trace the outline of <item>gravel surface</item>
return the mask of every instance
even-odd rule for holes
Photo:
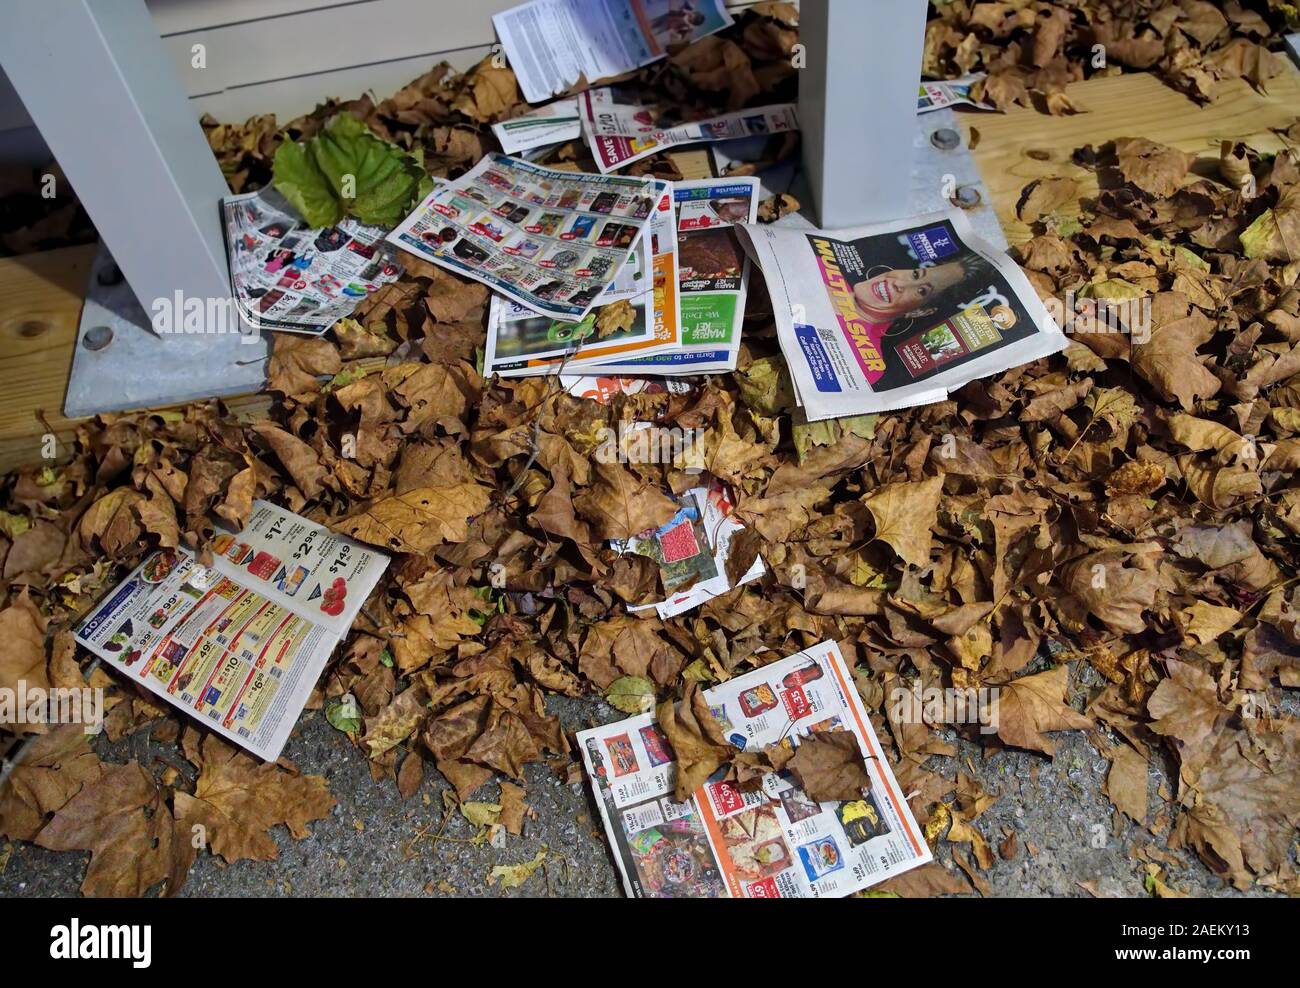
[[[473,840],[477,829],[456,812],[438,837],[445,785],[430,764],[420,791],[404,802],[390,780],[373,781],[366,759],[317,712],[309,712],[285,751],[305,772],[325,775],[338,803],[329,818],[313,823],[311,837],[295,842],[281,826],[273,832],[281,853],[276,861],[223,864],[211,854],[200,855],[181,894],[185,896],[622,896],[621,883],[605,842],[599,813],[585,783],[567,786],[557,774],[539,763],[527,766],[526,800],[536,815],[526,821],[522,837],[503,836],[499,846]],[[1164,841],[1118,816],[1101,790],[1109,765],[1081,731],[1058,734],[1056,759],[1018,751],[986,752],[948,732],[945,739],[958,742],[958,760],[934,758],[926,766],[949,777],[962,768],[999,799],[975,824],[996,849],[1008,829],[1016,831],[1019,852],[983,873],[993,896],[1143,896],[1143,863],[1133,853],[1141,845],[1164,849]],[[76,896],[88,856],[15,843],[0,876],[0,896]],[[100,742],[105,760],[138,759],[146,768],[161,760],[193,775],[174,745],[157,745],[145,729],[115,745]],[[1183,853],[1162,877],[1172,888],[1196,896],[1238,895],[1192,856]],[[571,731],[624,717],[603,703],[550,697],[549,707]],[[488,881],[492,867],[527,862],[545,847],[546,864],[518,888],[507,890]],[[1170,766],[1157,757],[1150,773],[1150,805],[1153,815],[1163,803],[1157,791],[1175,792]],[[498,793],[494,782],[474,796],[491,803]],[[938,857],[951,869],[950,845],[941,840]]]

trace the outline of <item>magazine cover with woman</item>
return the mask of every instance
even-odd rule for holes
[[[797,395],[810,420],[884,411],[942,400],[952,391],[971,381],[1038,359],[1063,349],[1067,341],[1022,273],[1011,260],[973,234],[964,216],[956,211],[831,232],[779,225],[738,227],[766,279],[783,351],[790,366]]]

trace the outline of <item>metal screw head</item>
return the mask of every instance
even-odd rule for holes
[[[953,150],[961,144],[961,135],[956,129],[946,127],[937,129],[931,133],[930,138],[932,145],[941,150]]]
[[[961,186],[956,191],[953,197],[955,204],[964,209],[969,209],[979,205],[981,201],[981,195],[977,187],[971,186]]]
[[[87,349],[93,351],[99,351],[105,348],[113,341],[113,331],[111,327],[104,325],[89,328],[82,338],[82,345]]]

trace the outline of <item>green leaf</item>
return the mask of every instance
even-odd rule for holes
[[[338,730],[350,734],[359,733],[362,727],[362,721],[359,710],[355,701],[349,693],[343,696],[331,698],[326,702],[325,711],[327,721]]]
[[[347,214],[368,225],[394,227],[418,201],[421,191],[432,186],[422,164],[422,156],[413,156],[375,136],[362,122],[346,112],[336,116],[324,130],[304,146],[285,141],[277,151],[274,162],[274,185],[313,227],[334,225]]]
[[[655,685],[645,677],[635,676],[625,676],[613,681],[606,694],[606,701],[617,709],[626,713],[641,713],[653,709],[656,700]]]
[[[277,150],[273,162],[273,181],[276,188],[311,227],[329,227],[339,222],[343,216],[343,209],[324,176],[309,157],[303,146],[291,141],[284,141]]]

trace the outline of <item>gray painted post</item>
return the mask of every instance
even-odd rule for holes
[[[803,141],[803,160],[821,227],[836,228],[901,217],[909,211],[914,134],[917,128],[916,109],[927,7],[925,0],[803,0],[800,10],[800,35],[806,61],[799,78],[799,112]]]
[[[146,312],[156,298],[171,298],[178,289],[188,298],[230,298],[230,285],[218,203],[229,191],[142,0],[6,0],[0,40],[0,63]]]

